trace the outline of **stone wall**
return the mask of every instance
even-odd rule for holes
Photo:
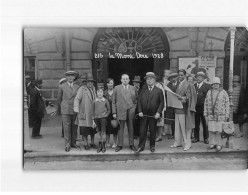
[[[24,49],[25,54],[23,55],[28,55],[32,54],[36,56],[36,79],[43,79],[44,85],[42,91],[43,96],[48,100],[56,100],[58,95],[58,81],[63,78],[66,71],[68,69],[66,65],[66,45],[65,40],[66,32],[65,34],[66,28],[25,28],[24,31],[24,39],[27,43],[28,47]],[[92,71],[92,45],[95,34],[97,31],[97,29],[89,28],[70,28],[69,33],[70,65],[69,69],[77,71],[80,75],[85,74]]]
[[[65,37],[68,35],[65,28],[24,28],[24,40],[25,42],[24,55],[32,54],[36,56],[36,78],[44,80],[44,86],[42,92],[45,98],[49,100],[56,100],[58,93],[58,81],[64,76],[64,72],[67,70],[66,59],[66,44]],[[224,61],[225,55],[224,49],[225,41],[229,31],[229,28],[216,28],[198,27],[200,28],[193,27],[169,28],[162,28],[168,39],[170,47],[170,51],[169,55],[170,61],[170,68],[173,72],[178,70],[178,57],[194,57],[200,55],[209,55],[210,51],[217,56],[216,76],[219,76],[223,82]],[[96,28],[68,28],[69,35],[70,63],[69,69],[77,71],[80,74],[84,74],[88,72],[92,72],[92,62],[93,58],[92,49],[94,39],[98,29]]]
[[[169,54],[170,62],[170,68],[173,72],[178,70],[178,57],[194,57],[204,55],[209,55],[210,52],[217,56],[217,65],[215,75],[221,78],[221,82],[223,82],[224,61],[225,55],[224,48],[225,42],[230,28],[204,27],[194,27],[170,28],[162,28],[167,37],[169,41],[170,47],[170,56]]]

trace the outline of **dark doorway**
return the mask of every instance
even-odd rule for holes
[[[153,72],[154,70],[154,62],[153,58],[139,59],[135,59],[137,58],[133,59],[108,59],[108,75],[109,77],[114,79],[116,85],[120,84],[121,82],[121,75],[124,74],[128,74],[130,78],[131,81],[133,80],[134,76],[140,76],[142,81],[144,77],[147,72]],[[130,82],[131,83],[132,85],[132,82]]]

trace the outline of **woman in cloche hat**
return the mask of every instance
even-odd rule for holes
[[[216,77],[213,77],[212,82],[212,89],[208,91],[205,101],[204,108],[204,115],[206,119],[206,123],[208,124],[209,136],[209,140],[210,144],[209,149],[216,149],[217,152],[221,150],[222,148],[221,131],[222,133],[222,124],[229,119],[229,98],[227,92],[223,89],[220,88],[221,85],[220,78]]]

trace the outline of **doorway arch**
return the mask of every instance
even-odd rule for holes
[[[169,55],[170,49],[168,40],[165,34],[161,28],[135,27],[119,27],[117,28],[100,28],[96,34],[94,39],[92,48],[93,58],[93,74],[98,82],[104,82],[109,77],[114,77],[115,80],[119,81],[121,74],[125,73],[129,74],[131,81],[134,76],[141,76],[142,79],[146,71],[152,71],[162,79],[163,73],[163,69],[170,69],[170,64]]]

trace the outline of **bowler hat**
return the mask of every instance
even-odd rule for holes
[[[70,70],[71,71],[67,71],[65,74],[65,76],[72,75],[76,76],[78,74],[74,71]]]
[[[173,77],[177,77],[178,75],[178,73],[170,73],[168,77],[168,80],[172,78]]]
[[[197,73],[195,76],[198,77],[196,76],[201,76],[205,78],[206,76],[206,74],[202,71],[198,72]]]
[[[212,84],[221,84],[220,79],[219,77],[213,77],[212,80]]]
[[[141,81],[140,76],[134,76],[134,80],[131,81],[141,83]]]
[[[157,76],[152,72],[147,72],[145,77],[144,78],[145,80],[149,77],[156,79],[157,79]]]

